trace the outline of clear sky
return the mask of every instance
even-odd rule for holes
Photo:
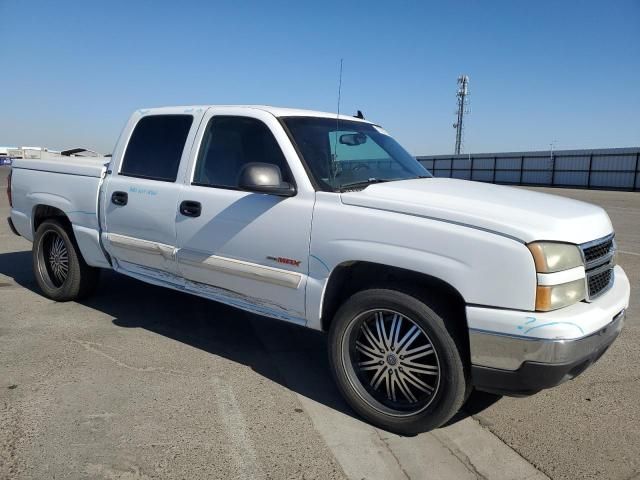
[[[453,152],[457,75],[464,73],[470,76],[470,109],[464,140],[464,152],[508,151],[553,148],[557,149],[640,146],[640,0],[560,1],[344,1],[165,1],[34,1],[0,0],[0,145],[37,145],[60,149],[79,145],[109,153],[129,114],[139,107],[210,103],[266,104],[336,111],[339,58],[344,58],[342,113],[353,113],[360,108],[367,118],[382,125],[414,154],[436,154]]]

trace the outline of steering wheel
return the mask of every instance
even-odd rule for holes
[[[359,162],[352,167],[352,171],[355,171],[363,169],[370,170],[371,168],[368,164]]]

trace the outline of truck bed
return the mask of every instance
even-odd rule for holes
[[[105,165],[109,162],[109,157],[74,157],[60,156],[47,159],[13,159],[12,166],[16,168],[75,175],[94,177],[100,178]]]
[[[98,197],[102,174],[109,159],[105,157],[92,158],[86,157],[69,157],[61,156],[48,159],[16,159],[12,165],[12,179],[13,203],[11,215],[14,226],[20,235],[33,242],[38,216],[43,207],[58,209],[70,222],[80,249],[87,263],[92,266],[109,267],[99,242]]]

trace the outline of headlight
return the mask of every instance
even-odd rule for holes
[[[544,286],[538,285],[536,293],[536,304],[535,306],[537,311],[549,311],[571,305],[586,298],[586,287],[584,277],[567,283],[549,286]]]
[[[535,242],[527,245],[532,254],[534,259],[536,270],[539,273],[552,273],[570,269],[583,265],[582,257],[579,248],[575,245],[551,242]]]
[[[565,275],[556,273],[584,266],[584,262],[579,248],[575,245],[563,243],[544,242],[535,242],[527,245],[533,257],[537,274],[546,274],[547,278],[553,278],[566,283],[559,283],[558,281],[544,282],[548,284],[537,286],[536,293],[535,310],[540,311],[550,311],[574,304],[586,298],[586,286],[584,276],[567,282],[567,278],[561,279]]]

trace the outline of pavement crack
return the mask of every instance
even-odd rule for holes
[[[487,477],[480,472],[468,456],[460,449],[446,441],[445,441],[437,435],[433,435],[443,447],[447,449],[454,457],[461,461],[461,462],[477,479],[482,480],[488,480]]]
[[[166,369],[161,367],[138,367],[130,365],[99,349],[103,345],[93,342],[85,341],[74,339],[70,340],[81,346],[87,351],[107,359],[116,365],[123,368],[142,373],[156,373],[179,377],[185,377],[184,373]]]
[[[498,440],[511,450],[525,462],[531,465],[534,469],[543,474],[547,479],[552,477],[544,470],[525,457],[522,453],[508,443],[506,439],[505,439],[487,423],[483,421],[481,415],[471,416],[472,420],[478,423],[481,428],[485,428],[488,432],[495,436]]]
[[[384,437],[380,435],[380,431],[376,428],[374,428],[377,436],[389,452],[396,462],[398,467],[404,476],[409,480],[411,480],[411,478],[407,472],[402,465],[399,459]]]

